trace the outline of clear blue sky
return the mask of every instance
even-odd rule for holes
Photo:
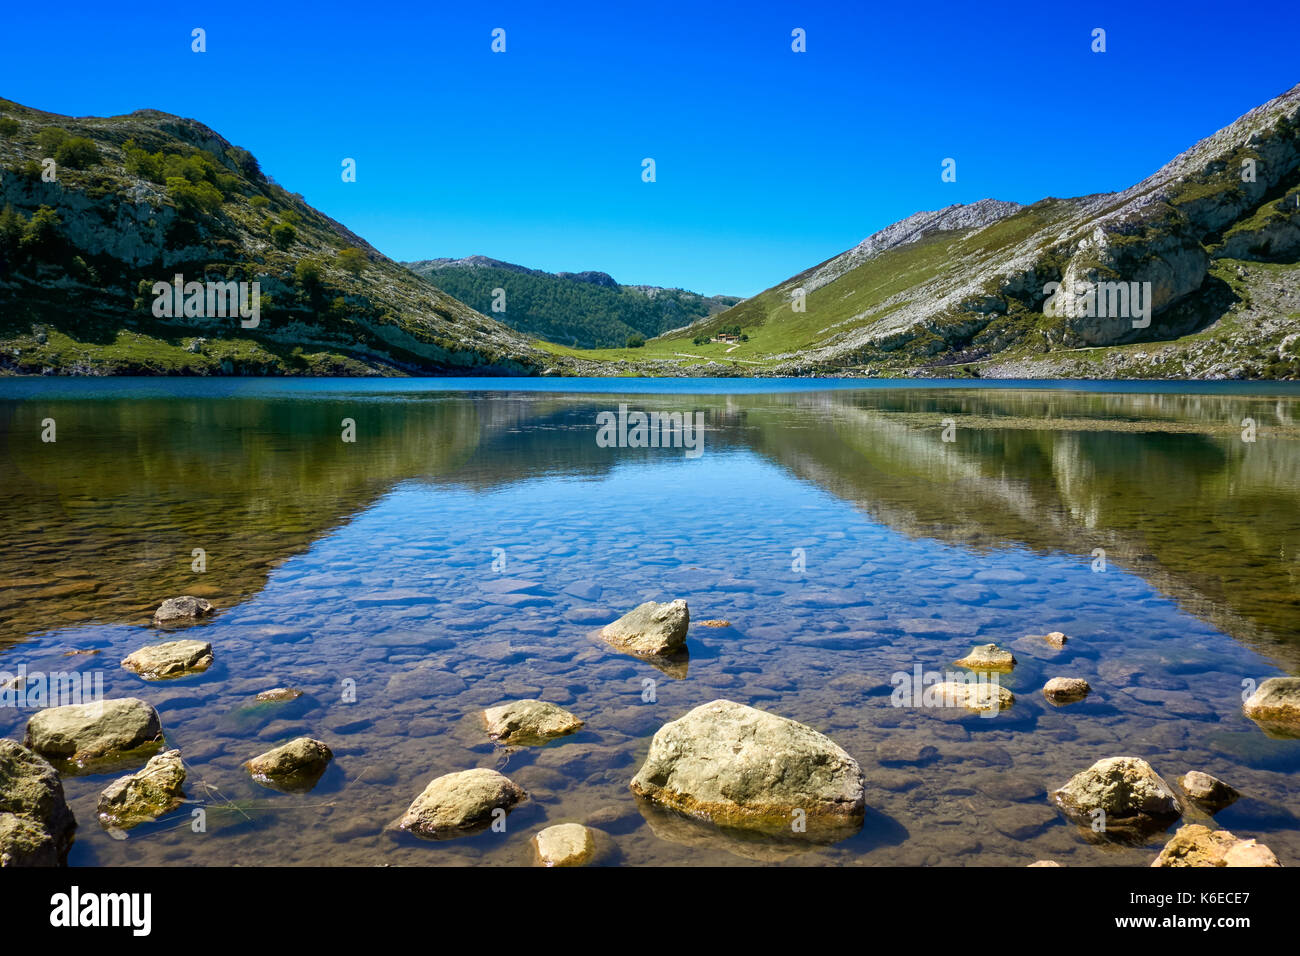
[[[0,95],[37,108],[74,115],[109,115],[149,107],[196,118],[257,155],[267,173],[398,260],[483,254],[547,270],[604,270],[622,282],[680,286],[707,293],[752,294],[835,254],[911,212],[990,197],[1022,201],[1124,188],[1252,107],[1300,83],[1300,4],[1270,0],[1259,3],[784,3],[415,3],[211,4],[107,4],[72,1],[53,8],[37,3],[6,3]],[[193,27],[207,29],[208,53],[189,52]],[[1090,52],[1092,28],[1107,29],[1107,53]],[[489,52],[494,27],[507,29],[507,53]],[[342,158],[358,160],[358,182],[341,182]],[[940,162],[957,159],[957,183],[940,182]],[[807,53],[789,49],[794,27],[807,30]],[[640,181],[644,157],[656,159],[658,182]]]

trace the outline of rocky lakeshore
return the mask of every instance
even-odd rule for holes
[[[898,789],[898,767],[925,765],[937,751],[921,737],[910,744],[883,744],[863,763],[815,728],[765,709],[722,698],[698,704],[652,731],[642,764],[625,781],[626,800],[657,838],[686,847],[709,848],[749,861],[778,862],[860,837],[874,797]],[[0,863],[6,866],[62,865],[74,842],[77,824],[64,796],[64,778],[134,767],[102,790],[97,805],[98,824],[119,839],[192,803],[184,790],[189,774],[183,754],[149,701],[134,697],[47,708],[29,717],[24,743],[0,739]],[[1172,786],[1146,760],[1135,756],[1104,756],[1045,796],[1043,807],[1075,827],[1080,845],[1145,847],[1165,839],[1148,866],[1279,866],[1284,864],[1267,845],[1214,824],[1213,816],[1252,796],[1201,770],[1187,769]],[[621,862],[619,843],[629,811],[606,807],[579,820],[516,828],[508,818],[520,808],[547,799],[546,778],[534,794],[498,770],[479,765],[435,775],[386,831],[442,843],[490,833],[525,842],[532,865],[558,867]],[[487,706],[478,714],[479,728],[500,766],[516,753],[584,750],[580,733],[589,721],[546,699],[526,698]],[[996,683],[1020,664],[1013,653],[993,643],[978,645],[955,663],[962,669],[914,704],[969,714],[978,720],[1007,720],[1015,711],[1016,697]],[[644,603],[604,627],[599,634],[612,650],[646,660],[687,653],[691,640],[687,602]],[[248,759],[242,769],[257,785],[286,794],[307,794],[315,788],[336,760],[332,745],[304,734]],[[210,641],[181,640],[145,645],[123,659],[121,667],[149,685],[208,672],[215,658]],[[1270,739],[1300,736],[1300,678],[1280,677],[1267,680],[1242,704],[1242,713]],[[1053,677],[1042,690],[1054,708],[1085,699],[1093,688],[1082,678]],[[246,709],[293,707],[303,692],[277,686],[257,693]],[[206,600],[202,612],[155,617],[160,632],[185,620],[195,626],[218,611]],[[1032,815],[1017,827],[1027,835],[1051,822]],[[187,595],[162,606],[196,608],[200,604]],[[1064,647],[1065,635],[1053,631],[1042,646]],[[1026,636],[1015,644],[1029,649],[1043,639]],[[1042,859],[1025,865],[1055,866],[1056,860]]]

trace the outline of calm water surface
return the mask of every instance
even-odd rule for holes
[[[1300,390],[1290,386],[905,387],[901,382],[9,381],[0,383],[0,669],[102,671],[106,695],[149,699],[188,765],[190,806],[116,841],[95,822],[95,796],[116,774],[64,778],[79,827],[71,864],[528,864],[529,837],[548,823],[583,821],[607,832],[606,862],[634,864],[1022,865],[1046,857],[1071,865],[1148,864],[1166,835],[1137,848],[1093,843],[1049,807],[1046,794],[1102,756],[1141,755],[1169,780],[1196,768],[1224,778],[1247,796],[1216,818],[1222,826],[1270,845],[1285,865],[1300,865],[1300,741],[1270,739],[1240,713],[1244,681],[1300,672]],[[627,787],[659,725],[719,696],[788,716],[830,735],[865,767],[869,813],[859,835],[829,847],[800,848],[743,841],[640,808]],[[429,844],[385,830],[433,776],[477,766],[501,768],[532,797],[509,817],[507,831]],[[1014,707],[992,719],[943,710],[891,706],[892,674],[947,669],[976,642],[1012,648]],[[116,666],[125,654],[160,637],[149,616],[165,596],[206,595],[220,611],[184,635],[212,641],[217,664],[201,675],[150,684]],[[602,645],[593,632],[639,602],[682,597],[691,605],[690,663],[668,673]],[[596,414],[623,404],[649,411],[704,412],[704,452],[597,447]],[[543,697],[579,714],[586,728],[547,747],[506,752],[485,738],[480,709],[519,697]],[[310,795],[281,794],[254,785],[239,765],[273,745],[304,733],[327,741],[337,759]],[[1084,676],[1094,688],[1086,702],[1055,709],[1039,693],[1051,676]],[[307,693],[294,704],[253,706],[257,692],[286,684]],[[0,707],[0,734],[21,739],[30,710]],[[1061,652],[1032,636],[1054,629],[1072,637]],[[208,811],[207,833],[191,832],[193,808]],[[356,421],[356,443],[341,441],[342,419]],[[191,571],[193,549],[206,550],[207,572]],[[1257,442],[1242,442],[1242,419],[1256,421]],[[56,420],[57,442],[41,441],[42,421]]]

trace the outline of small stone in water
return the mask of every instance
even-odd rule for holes
[[[1043,688],[1043,693],[1052,704],[1059,705],[1076,702],[1085,698],[1090,692],[1091,688],[1086,680],[1079,678],[1056,677],[1049,680]]]
[[[154,623],[159,624],[167,624],[190,620],[196,620],[211,614],[214,609],[212,604],[205,599],[189,595],[165,599],[154,615]]]
[[[275,689],[259,692],[256,696],[256,700],[260,702],[282,702],[294,700],[302,696],[303,692],[299,690],[291,688],[275,688]]]
[[[537,834],[533,841],[539,860],[543,866],[553,867],[582,866],[592,859],[596,848],[593,831],[581,824],[569,823],[545,828]]]
[[[975,670],[991,670],[1008,671],[1014,668],[1016,661],[1011,652],[1001,649],[995,644],[975,645],[967,656],[956,661],[956,665]]]
[[[1198,771],[1192,771],[1179,779],[1179,783],[1191,801],[1211,814],[1216,813],[1235,802],[1241,795],[1237,790],[1211,775]]]

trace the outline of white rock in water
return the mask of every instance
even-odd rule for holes
[[[1087,681],[1081,678],[1056,677],[1049,680],[1043,688],[1043,693],[1051,703],[1060,705],[1080,701],[1090,693],[1091,688]]]
[[[645,763],[631,782],[632,791],[661,805],[727,826],[789,830],[794,820],[805,820],[810,827],[819,820],[839,826],[850,820],[860,825],[864,812],[863,773],[857,762],[829,738],[798,722],[726,700],[714,700],[661,727],[653,737]]]
[[[121,666],[147,680],[158,680],[206,670],[214,662],[210,643],[194,640],[180,640],[141,647],[121,661]]]
[[[1217,778],[1199,771],[1191,771],[1181,778],[1178,782],[1191,801],[1211,814],[1216,813],[1235,802],[1241,795],[1237,790]]]
[[[1015,697],[1011,691],[992,681],[948,681],[925,688],[922,699],[924,705],[947,707],[961,707],[981,713],[998,713],[1014,705]]]
[[[624,650],[635,654],[659,656],[674,654],[685,646],[689,624],[689,610],[686,601],[678,599],[668,603],[646,602],[604,628],[601,633],[606,641]]]

